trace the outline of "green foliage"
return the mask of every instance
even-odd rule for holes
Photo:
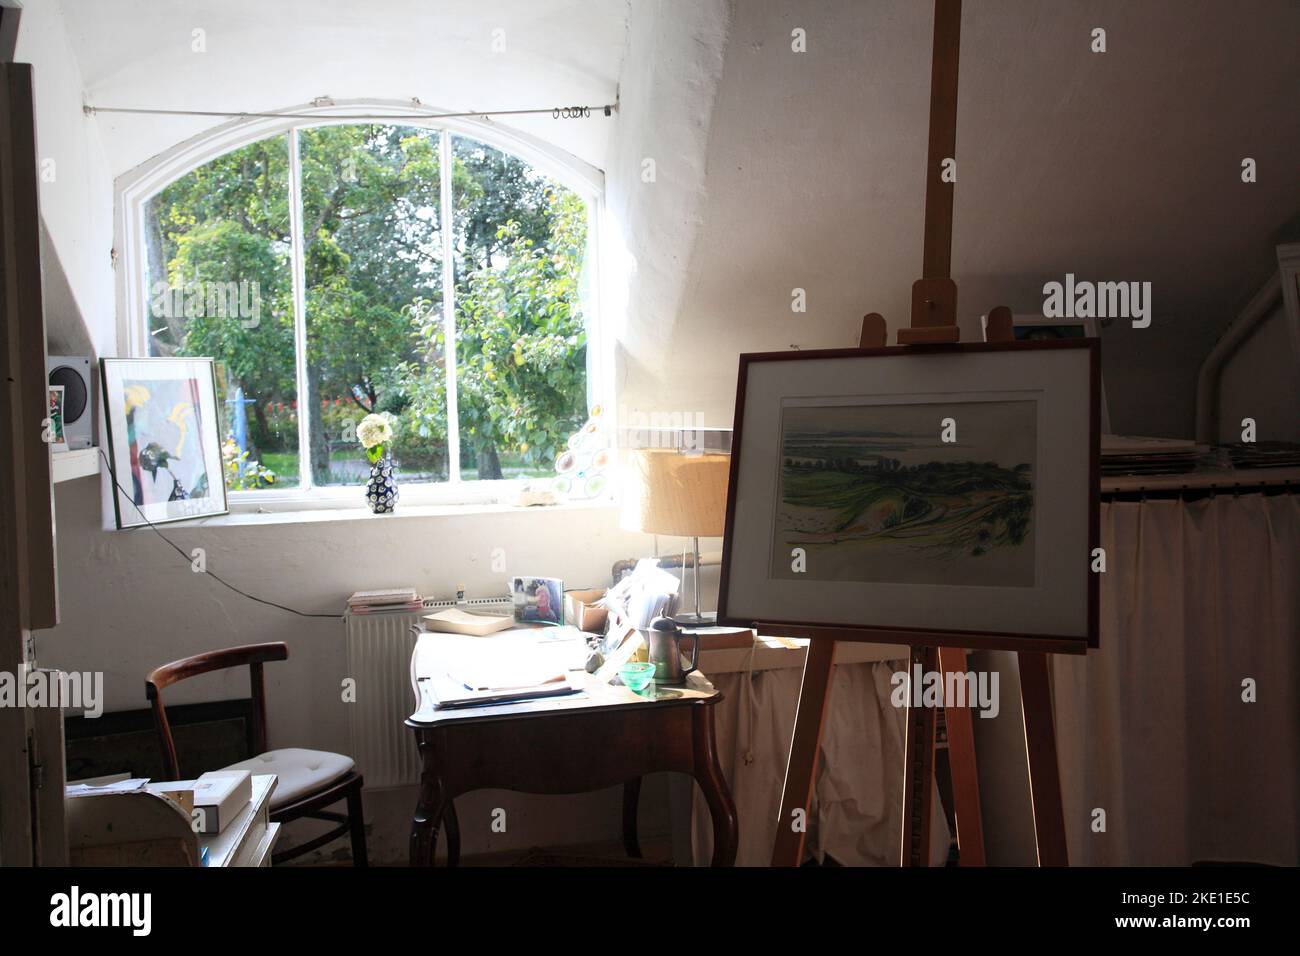
[[[447,438],[442,256],[439,133],[388,125],[343,125],[300,130],[308,375],[312,466],[317,481],[330,481],[330,458],[346,447],[347,426],[370,412],[390,412],[404,423],[390,447],[402,466],[433,476],[445,471]],[[578,289],[586,242],[585,208],[578,198],[533,172],[524,162],[483,144],[456,136],[452,149],[457,298],[457,369],[462,447],[479,461],[481,477],[500,477],[498,452],[537,467],[548,466],[559,446],[586,413],[585,338]],[[235,150],[175,181],[149,202],[147,216],[151,284],[255,282],[261,294],[259,322],[204,311],[151,320],[154,354],[212,355],[221,363],[226,393],[239,386],[250,399],[249,435],[256,458],[297,452],[296,383],[289,237],[287,137],[283,135]]]
[[[458,296],[457,383],[462,435],[476,446],[513,452],[528,466],[551,462],[586,412],[585,356],[586,336],[578,295],[586,238],[585,210],[580,200],[570,192],[554,189],[546,194],[553,222],[549,243],[538,247],[512,220],[498,230],[499,252],[495,262],[471,272]],[[411,378],[412,411],[422,425],[438,418],[445,403],[444,375],[431,359],[432,374]],[[416,331],[416,338],[428,348],[431,358],[442,354],[443,333],[441,317],[425,314]]]
[[[229,490],[248,490],[266,487],[276,484],[277,474],[256,460],[250,460],[247,450],[241,453],[232,436],[228,436],[222,447],[223,468],[226,485]]]

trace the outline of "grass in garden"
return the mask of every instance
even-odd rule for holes
[[[330,485],[359,485],[364,483],[368,468],[363,455],[345,450],[334,450],[330,456],[331,468]],[[293,488],[299,485],[299,456],[292,452],[267,452],[262,455],[261,463],[277,475],[276,488]],[[554,474],[553,468],[525,464],[522,460],[501,456],[502,473],[505,479],[544,478]],[[398,481],[410,483],[445,482],[446,478],[440,474],[435,475],[433,467],[425,462],[407,466],[398,460]],[[473,460],[462,463],[461,476],[462,481],[476,481],[479,477]]]

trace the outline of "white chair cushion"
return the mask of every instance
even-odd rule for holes
[[[352,770],[355,765],[353,759],[340,754],[297,748],[289,748],[270,751],[226,767],[225,770],[247,770],[254,774],[277,774],[278,781],[270,803],[272,811],[289,804],[339,779]]]

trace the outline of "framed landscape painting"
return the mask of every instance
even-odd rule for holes
[[[1096,341],[1082,338],[1031,342],[741,355],[718,622],[738,626],[765,625],[775,633],[914,644],[1077,651],[1096,645],[1097,580],[1090,566],[1098,540],[1098,370]]]
[[[146,359],[101,359],[101,372],[112,467],[115,483],[113,491],[117,528],[126,528],[226,513],[228,509],[222,467],[213,363],[209,358],[150,358]]]

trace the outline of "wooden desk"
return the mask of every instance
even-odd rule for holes
[[[714,834],[713,867],[734,864],[737,840],[736,808],[720,769],[715,748],[714,708],[723,696],[697,671],[680,687],[652,687],[644,695],[596,681],[592,675],[581,674],[582,693],[561,697],[483,707],[437,710],[426,687],[438,659],[438,642],[446,636],[426,633],[418,638],[412,659],[412,675],[419,706],[405,723],[415,731],[422,762],[421,782],[410,841],[411,866],[432,866],[438,829],[456,796],[478,789],[493,788],[545,794],[579,793],[627,783],[652,772],[673,771],[691,775],[698,783],[709,807]]]

